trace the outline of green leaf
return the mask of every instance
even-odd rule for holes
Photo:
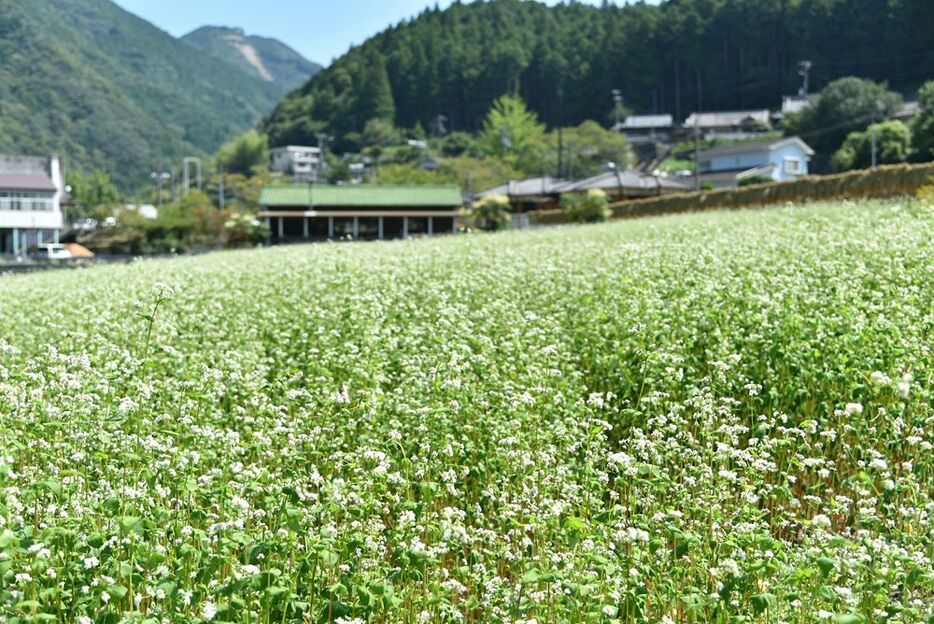
[[[137,516],[124,516],[119,519],[119,525],[122,532],[126,534],[133,532],[140,532],[142,524],[142,518]]]
[[[817,564],[824,578],[827,578],[834,569],[835,567],[835,563],[832,559],[825,557],[821,557],[817,559]]]
[[[110,596],[112,602],[118,602],[124,599],[128,592],[128,588],[122,585],[116,584],[108,587],[107,592]]]
[[[776,596],[770,593],[762,593],[751,596],[750,600],[756,614],[760,614],[768,609],[772,608],[776,602]]]

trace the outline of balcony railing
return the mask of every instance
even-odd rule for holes
[[[44,198],[0,198],[0,211],[21,211],[50,212],[54,212],[54,203],[52,199]]]

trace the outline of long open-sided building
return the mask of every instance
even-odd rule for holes
[[[269,224],[273,240],[277,242],[346,238],[380,240],[384,239],[455,232],[463,213],[464,201],[458,186],[396,186],[362,185],[336,186],[291,184],[268,186],[263,189],[260,200],[263,211],[258,215]]]

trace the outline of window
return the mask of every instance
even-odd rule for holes
[[[53,194],[47,193],[15,192],[0,192],[0,210],[33,211],[51,211],[54,209]]]
[[[801,162],[798,158],[790,157],[784,157],[784,172],[787,174],[796,175],[802,173]]]

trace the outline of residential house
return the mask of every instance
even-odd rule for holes
[[[920,103],[916,100],[908,101],[903,102],[893,115],[893,118],[907,123],[914,117],[921,112]]]
[[[31,250],[48,243],[58,243],[63,226],[61,204],[66,191],[63,168],[58,156],[47,157],[8,155],[0,155],[0,256],[24,256]]]
[[[284,174],[299,182],[318,181],[322,166],[322,153],[319,147],[289,145],[274,148],[270,150],[270,170]]]
[[[590,190],[603,190],[611,201],[618,201],[676,193],[687,192],[691,190],[690,185],[678,180],[665,176],[654,175],[633,169],[614,169],[589,178],[564,184],[557,190],[561,193],[585,193]]]
[[[658,176],[632,169],[615,169],[586,179],[566,181],[545,176],[516,181],[510,181],[477,194],[475,200],[489,195],[500,195],[508,197],[512,212],[520,216],[531,211],[559,208],[562,195],[572,193],[585,193],[596,188],[605,191],[611,201],[615,201],[660,195],[691,190],[690,185],[666,176]],[[519,223],[525,222],[520,218]]]
[[[702,138],[706,140],[723,139],[744,139],[772,130],[771,114],[767,109],[757,110],[706,112],[694,112],[684,121],[683,128],[689,137],[695,132]]]
[[[699,169],[699,180],[702,185],[709,185],[715,188],[728,188],[738,186],[743,179],[751,179],[768,178],[777,182],[791,180],[808,174],[808,163],[815,152],[799,137],[782,138],[765,140],[744,141],[720,145],[699,152],[698,157]]]
[[[291,184],[267,186],[262,191],[260,199],[262,210],[259,217],[268,223],[274,242],[346,238],[378,240],[416,235],[456,232],[459,220],[463,215],[464,201],[458,186],[400,186],[356,185],[340,186]]]
[[[566,184],[566,181],[546,176],[528,178],[521,180],[511,180],[501,185],[486,190],[475,195],[474,200],[490,195],[499,195],[507,197],[513,213],[520,214],[532,211],[553,208],[557,207],[560,197],[559,188]]]
[[[631,144],[649,143],[666,143],[671,142],[673,126],[673,116],[668,114],[659,115],[637,115],[627,116],[624,121],[614,125],[612,129],[622,133]]]

